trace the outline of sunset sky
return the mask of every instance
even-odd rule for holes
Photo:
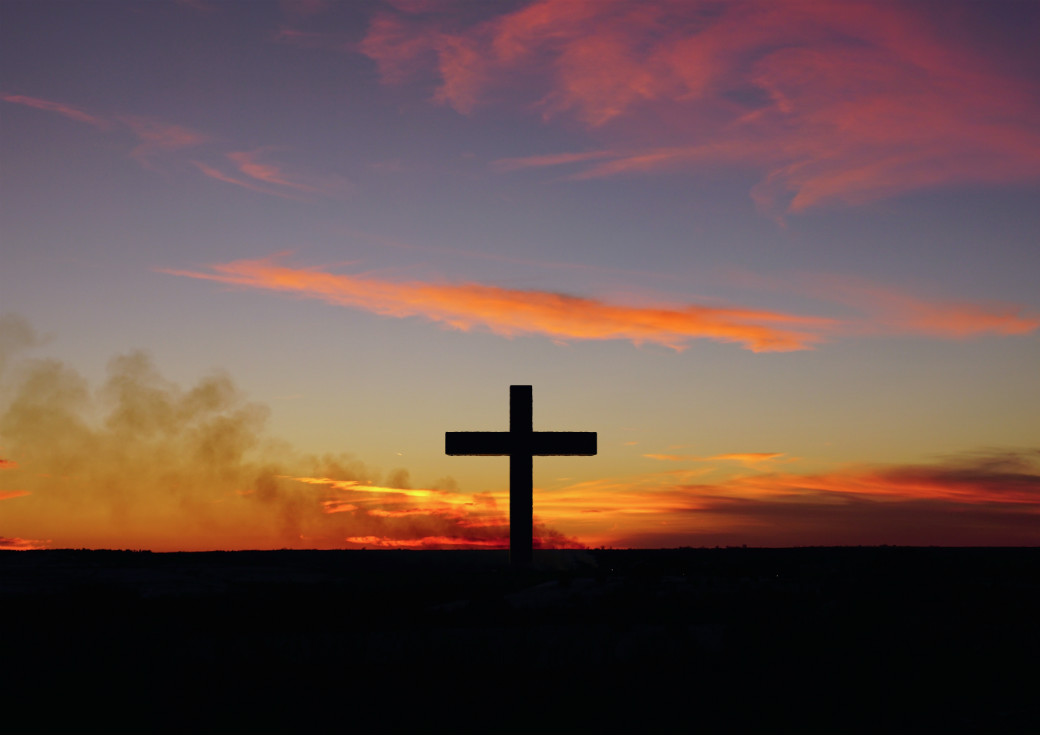
[[[77,547],[155,549],[496,547],[508,543],[508,460],[444,455],[444,432],[507,429],[510,384],[533,385],[535,430],[598,431],[598,456],[535,459],[535,534],[545,546],[1035,545],[1040,542],[1040,6],[1037,2],[696,2],[390,0],[386,2],[176,0],[85,2],[0,0],[0,549]]]

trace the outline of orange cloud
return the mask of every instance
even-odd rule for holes
[[[395,548],[506,548],[509,544],[509,520],[498,504],[508,505],[508,494],[504,492],[470,495],[437,489],[378,486],[353,480],[342,481],[324,477],[288,477],[284,479],[322,488],[326,494],[318,496],[326,514],[350,513],[348,522],[353,529],[369,528],[370,534],[349,536],[344,539],[347,544]],[[536,518],[534,544],[536,548],[579,548],[581,543],[549,527]]]
[[[735,461],[747,464],[752,464],[777,458],[783,456],[783,453],[733,453],[717,455],[709,458],[711,460],[726,460]]]
[[[0,95],[1,100],[57,113],[71,119],[88,124],[101,129],[106,129],[110,127],[110,123],[104,119],[91,115],[80,109],[66,104],[20,95]]]
[[[13,469],[17,467],[17,463],[12,460],[0,459],[0,470],[5,469]]]
[[[783,456],[784,453],[734,453],[732,454],[724,454],[706,457],[693,455],[661,454],[643,454],[642,457],[667,461],[684,462],[695,461],[699,462],[710,461],[737,461],[746,466],[750,466]]]
[[[242,286],[290,293],[396,317],[420,316],[462,331],[481,326],[498,335],[542,334],[557,339],[626,339],[638,344],[646,342],[682,349],[693,339],[703,338],[738,343],[754,351],[781,351],[807,349],[822,338],[815,333],[833,326],[831,320],[747,309],[700,306],[672,307],[634,307],[548,292],[515,290],[471,283],[458,285],[415,282],[394,282],[367,276],[334,274],[312,269],[298,269],[280,265],[276,257],[257,260],[245,260],[212,266],[214,273],[168,270],[162,272]]]
[[[12,499],[13,498],[21,497],[31,494],[27,491],[21,490],[0,490],[0,500]]]
[[[4,537],[0,536],[0,550],[14,550],[19,551],[41,549],[47,548],[49,541],[45,541],[26,539],[15,537]]]
[[[1034,545],[1040,541],[1040,455],[1035,451],[970,455],[931,465],[850,467],[822,474],[775,473],[747,475],[716,483],[696,482],[704,473],[655,473],[641,476],[590,481],[536,495],[536,506],[545,519],[591,546],[662,546],[736,544],[772,545],[891,544],[916,545]]]
[[[749,309],[694,305],[684,306],[639,307],[543,291],[509,289],[472,283],[454,284],[390,281],[369,276],[338,274],[280,265],[280,255],[262,259],[237,261],[212,266],[213,273],[163,269],[167,273],[254,288],[285,292],[400,318],[417,316],[465,331],[480,326],[502,336],[538,334],[561,340],[626,339],[636,344],[655,343],[682,350],[695,338],[737,343],[755,352],[808,350],[828,336],[840,334],[919,334],[951,339],[993,334],[1004,335],[1026,334],[1040,328],[1040,317],[1017,305],[964,302],[928,301],[894,289],[847,277],[823,276],[796,278],[806,292],[861,309],[863,318],[842,320]],[[773,288],[767,279],[748,278]]]
[[[426,78],[432,68],[440,81],[431,98],[468,115],[482,104],[505,102],[540,111],[545,119],[569,115],[584,124],[601,142],[596,153],[563,153],[506,159],[495,164],[502,170],[610,160],[585,168],[576,179],[687,168],[709,161],[752,166],[763,172],[751,195],[764,209],[797,212],[831,203],[858,204],[920,188],[961,183],[1019,182],[1040,177],[1040,133],[1033,122],[1040,113],[1040,95],[1034,85],[998,70],[983,56],[955,44],[928,7],[867,2],[818,3],[757,1],[714,4],[708,13],[700,4],[667,2],[619,3],[572,0],[540,0],[467,25],[442,14],[378,13],[358,49],[376,61],[383,80],[391,84]]]

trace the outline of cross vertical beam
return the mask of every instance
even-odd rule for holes
[[[510,561],[513,566],[529,565],[533,557],[533,456],[593,455],[597,453],[597,432],[534,432],[533,427],[533,399],[532,386],[510,386],[510,416],[508,432],[446,432],[445,450],[447,455],[510,456]]]
[[[515,565],[525,565],[531,563],[533,556],[533,396],[532,386],[510,386],[510,437],[513,443],[510,454],[510,562]]]

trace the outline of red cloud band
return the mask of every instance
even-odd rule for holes
[[[432,98],[465,114],[493,100],[518,101],[550,118],[567,114],[597,132],[596,151],[506,159],[497,164],[503,169],[584,163],[579,179],[628,172],[695,167],[707,160],[760,167],[764,178],[751,194],[761,206],[797,211],[834,202],[856,204],[915,189],[965,182],[981,183],[1035,180],[1040,174],[1040,139],[1034,121],[1038,113],[1036,88],[969,47],[971,15],[953,41],[949,32],[953,17],[914,3],[752,1],[708,4],[659,1],[624,3],[571,0],[541,0],[518,6],[501,6],[472,23],[437,13],[380,12],[373,19],[359,50],[374,60],[387,84],[428,77],[433,68],[440,80]]]

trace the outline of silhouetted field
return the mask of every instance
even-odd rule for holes
[[[514,732],[543,731],[1036,732],[1040,726],[1040,549],[875,548],[697,549],[646,551],[536,552],[535,569],[509,570],[506,552],[308,551],[177,553],[94,551],[0,552],[0,625],[3,659],[0,687],[0,729],[8,731],[321,731]]]

